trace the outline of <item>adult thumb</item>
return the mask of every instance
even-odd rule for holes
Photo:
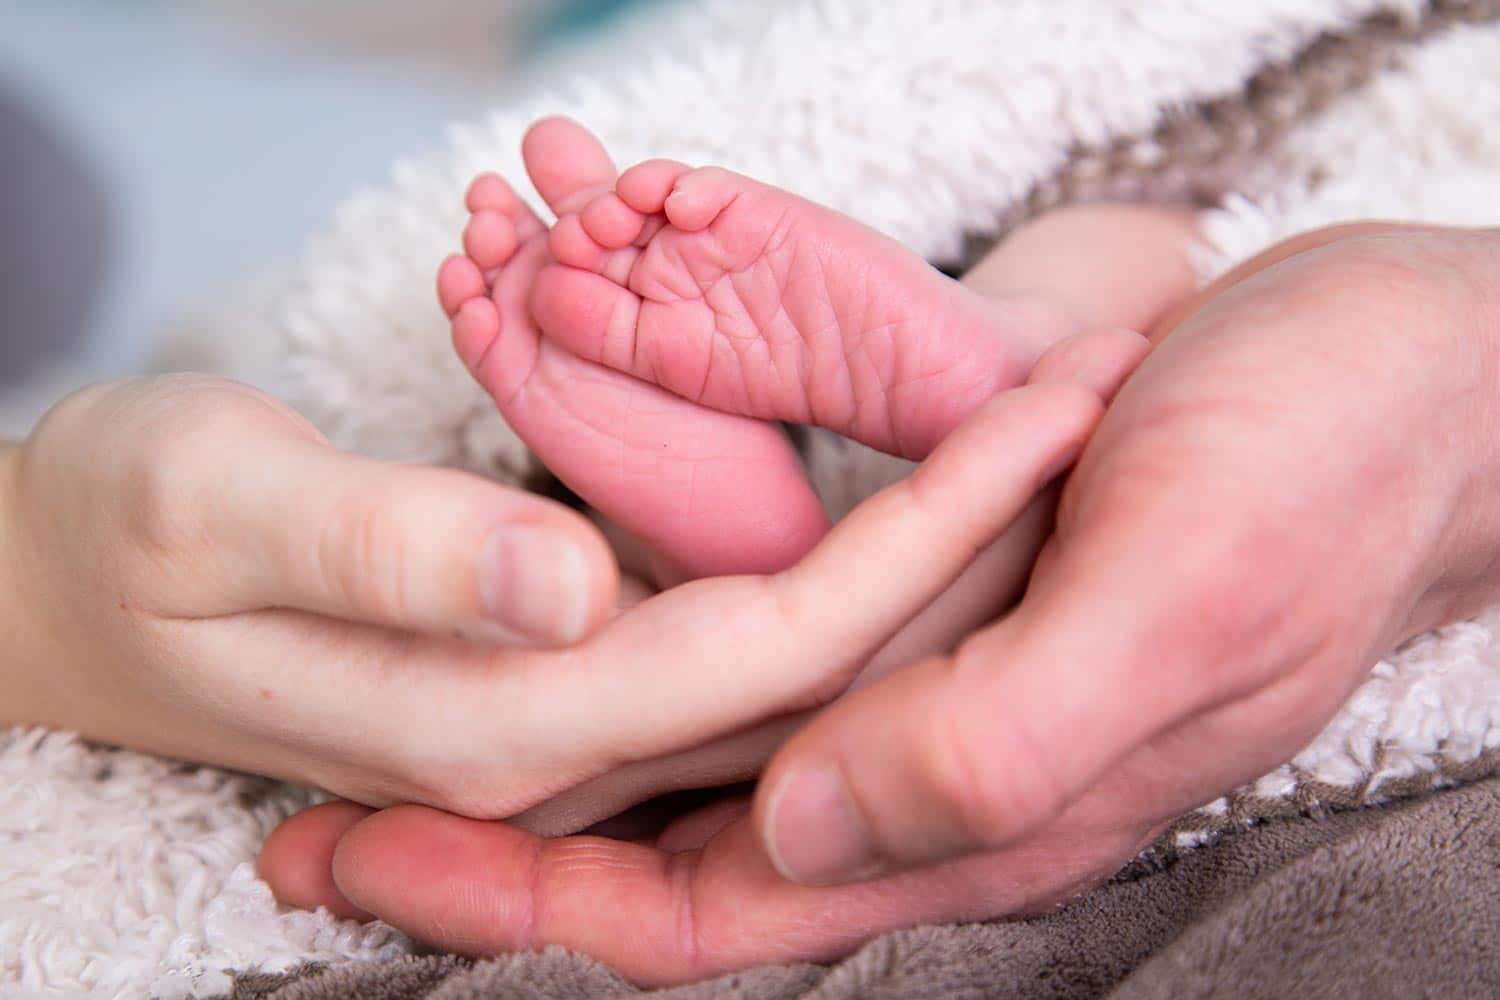
[[[1013,616],[970,637],[953,655],[922,660],[836,702],[795,736],[772,761],[758,790],[754,823],[770,857],[784,877],[805,884],[842,883],[1006,847],[1055,819],[1095,785],[1113,766],[1190,712],[1201,699],[1204,685],[1166,683],[1168,674],[1185,675],[1144,644],[1133,642],[1131,580],[1149,591],[1140,574],[1124,574],[1125,584],[1099,571],[1069,576],[1065,584],[1034,589]],[[1149,605],[1154,594],[1135,594]]]
[[[206,533],[219,552],[236,599],[253,607],[288,607],[343,619],[432,634],[524,644],[566,644],[583,637],[608,617],[618,585],[618,571],[602,535],[580,515],[554,502],[456,470],[391,464],[345,453],[316,441],[263,438],[247,442],[254,453],[223,464],[208,507]]]

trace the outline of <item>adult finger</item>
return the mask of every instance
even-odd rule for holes
[[[272,887],[277,899],[288,905],[309,909],[325,907],[337,917],[368,921],[375,917],[346,900],[334,884],[331,861],[334,850],[343,833],[376,811],[350,802],[336,801],[318,805],[297,814],[297,822],[280,825],[265,839],[257,859],[257,873]]]
[[[978,555],[953,585],[908,622],[861,672],[856,686],[867,685],[897,669],[928,656],[950,652],[966,634],[994,620],[1021,596],[1037,553],[1049,533],[1056,506],[1057,488],[1042,491],[1008,526],[1003,534]],[[1043,353],[1028,378],[1028,384],[1066,383],[1086,387],[1108,402],[1149,352],[1149,344],[1143,336],[1125,329],[1101,329],[1065,339]]]
[[[577,731],[590,733],[597,746],[618,748],[614,764],[657,756],[700,743],[753,720],[811,707],[841,692],[857,670],[898,628],[934,599],[1074,456],[1098,419],[1103,407],[1097,395],[1076,385],[1028,386],[992,399],[911,476],[865,501],[797,565],[775,576],[701,581],[678,587],[640,605],[571,653],[581,661],[607,655],[639,663],[639,669],[592,677],[589,704],[579,704],[574,671],[553,668],[535,671],[536,702],[563,719],[582,713]],[[663,633],[675,636],[670,656],[660,646]],[[604,715],[598,705],[631,706]]]
[[[1051,347],[1039,358],[1028,378],[1028,384],[1057,383],[1065,382],[1089,387],[1106,401],[1110,400],[1150,352],[1150,342],[1141,334],[1122,328],[1103,328],[1064,339]]]
[[[320,443],[271,439],[254,441],[219,468],[203,505],[204,537],[214,546],[233,608],[285,607],[395,628],[505,642],[559,644],[576,641],[605,620],[613,607],[619,576],[603,538],[583,517],[551,501],[454,470],[393,465],[342,453]]]
[[[331,637],[327,662],[311,657],[310,636],[299,637],[303,656],[257,687],[247,680],[235,696],[247,704],[307,687],[309,663],[322,676],[367,676],[373,683],[331,703],[316,700],[302,704],[300,716],[283,709],[287,727],[305,727],[316,708],[319,730],[347,734],[335,757],[403,776],[408,801],[434,802],[472,816],[510,816],[580,783],[635,761],[663,757],[761,721],[816,705],[841,691],[872,650],[938,593],[1076,451],[1103,409],[1096,395],[1077,386],[1033,386],[1001,398],[912,477],[861,506],[801,565],[777,577],[699,581],[647,600],[588,640],[564,649],[493,651],[430,639],[420,646],[384,629]],[[391,802],[390,782],[372,784],[352,766],[314,775],[319,784],[366,803]],[[229,615],[198,630],[214,647],[211,663],[232,655],[243,631],[272,623]],[[360,720],[401,717],[409,720],[397,730],[361,725]],[[895,580],[880,578],[891,564],[903,567]],[[261,771],[303,773],[284,763]],[[299,616],[287,611],[284,626],[296,630]],[[412,774],[412,761],[428,762],[422,773]],[[679,637],[666,650],[661,635]]]
[[[854,687],[864,686],[898,668],[932,655],[950,652],[965,634],[992,621],[1021,595],[1037,549],[1047,535],[1055,507],[1056,489],[1044,490],[1010,522],[999,538],[984,548],[950,586],[913,618],[861,669]],[[678,754],[629,764],[570,789],[510,821],[546,836],[574,833],[654,795],[679,789],[729,783],[753,777],[787,737],[806,720],[800,714]],[[1088,388],[1108,400],[1144,357],[1147,344],[1142,336],[1125,330],[1102,330],[1066,340],[1044,354],[1029,380],[1033,383],[1070,383]]]
[[[576,833],[651,798],[671,792],[733,784],[755,778],[778,747],[807,720],[807,713],[800,713],[675,754],[627,764],[573,787],[506,821],[547,838]]]
[[[771,868],[745,819],[734,820],[699,850],[679,852],[592,836],[544,840],[506,824],[467,820],[422,807],[403,806],[372,816],[349,829],[329,859],[339,895],[431,945],[466,953],[481,954],[559,946],[594,956],[642,985],[672,985],[769,962],[831,960],[883,931],[927,922],[981,919],[1000,913],[1039,910],[1105,877],[1144,845],[1142,830],[1100,830],[1090,837],[1038,837],[998,854],[856,885],[818,888],[788,883]]]
[[[1144,517],[1138,527],[1142,543],[1131,548],[1096,545],[1085,549],[1088,558],[1056,559],[1013,616],[968,640],[953,656],[924,660],[838,702],[789,741],[769,767],[757,795],[755,823],[779,870],[790,879],[813,884],[845,882],[1009,844],[1054,818],[1091,787],[1111,765],[1215,698],[1242,693],[1216,689],[1210,672],[1197,669],[1209,654],[1183,631],[1168,645],[1162,623],[1194,612],[1151,562],[1164,549]],[[1191,567],[1177,567],[1186,581],[1196,579]],[[1150,690],[1151,698],[1125,695]]]

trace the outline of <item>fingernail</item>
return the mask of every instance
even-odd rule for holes
[[[479,561],[481,601],[487,615],[504,626],[531,638],[562,643],[572,642],[582,637],[587,612],[586,567],[583,553],[565,536],[525,524],[506,524],[495,530],[482,546]]]
[[[820,762],[794,771],[783,780],[769,801],[766,841],[768,852],[776,869],[789,881],[810,885],[825,885],[861,880],[877,875],[883,870],[837,766]]]

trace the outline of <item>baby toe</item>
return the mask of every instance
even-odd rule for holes
[[[474,214],[464,232],[463,243],[465,253],[482,270],[490,270],[504,265],[515,252],[518,242],[516,227],[506,215],[492,209],[485,209]]]
[[[487,297],[476,297],[464,302],[453,317],[451,327],[452,343],[458,356],[470,371],[477,373],[485,356],[499,337],[501,330],[501,319],[498,307]]]
[[[646,220],[644,215],[627,204],[615,192],[608,192],[595,199],[585,207],[579,216],[583,229],[601,246],[607,249],[619,249],[630,245],[637,239]]]
[[[487,290],[482,272],[472,259],[455,253],[447,258],[440,267],[437,277],[437,292],[439,301],[446,315],[453,317],[464,303],[470,299],[484,296]]]
[[[629,169],[618,179],[615,190],[621,200],[629,207],[645,215],[650,215],[662,212],[666,201],[679,178],[690,172],[691,168],[677,161],[660,159],[646,161]]]
[[[621,249],[609,249],[599,244],[588,232],[578,215],[564,215],[548,234],[548,249],[555,261],[565,266],[602,276],[617,284],[624,285],[628,280],[635,262],[641,253],[636,247],[626,246]]]
[[[556,261],[568,266],[592,271],[600,267],[608,255],[608,251],[593,238],[577,214],[568,214],[559,218],[550,231],[548,237],[549,250]]]
[[[673,226],[687,232],[701,231],[713,223],[718,217],[738,196],[743,188],[740,176],[721,168],[707,167],[694,170],[678,178],[664,203],[663,211]]]
[[[470,185],[466,194],[466,207],[472,214],[484,211],[494,211],[506,216],[513,216],[521,207],[521,201],[507,181],[496,173],[486,173],[478,176]]]

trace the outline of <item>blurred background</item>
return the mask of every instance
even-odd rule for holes
[[[62,385],[43,376],[62,364],[68,381],[135,372],[160,331],[211,311],[217,295],[291,260],[308,234],[326,222],[334,205],[359,186],[385,181],[393,160],[438,145],[448,122],[476,115],[537,74],[565,65],[590,42],[677,0],[0,0],[0,434],[20,434]]]

